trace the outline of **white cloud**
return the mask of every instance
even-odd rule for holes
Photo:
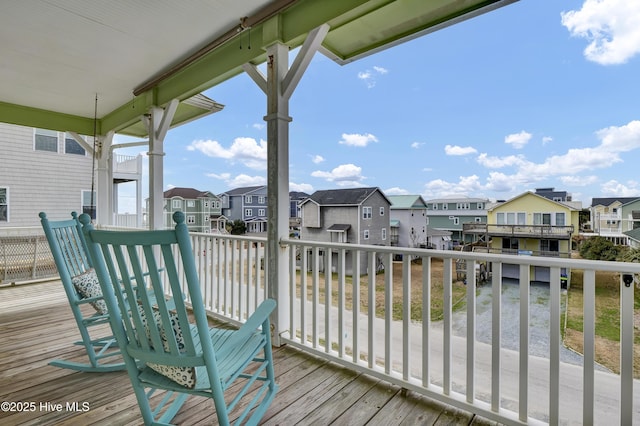
[[[325,160],[322,156],[318,155],[316,155],[312,157],[312,162],[316,164],[318,164],[325,161]]]
[[[254,128],[258,130],[263,130],[266,126],[266,124],[264,123],[255,123],[251,126]]]
[[[351,164],[343,164],[328,172],[324,171],[315,171],[311,173],[311,176],[324,179],[330,182],[334,182],[339,186],[360,186],[360,182],[365,178],[361,174],[362,170],[361,167]]]
[[[297,184],[293,182],[289,182],[289,187],[290,191],[304,192],[308,194],[310,194],[314,192],[313,186],[310,184],[303,183]]]
[[[542,138],[542,144],[545,145],[553,141],[553,138],[551,137],[546,136]]]
[[[563,184],[571,186],[587,186],[595,183],[598,181],[598,177],[593,175],[587,176],[567,175],[569,176],[561,176],[560,179]]]
[[[208,173],[206,176],[224,181],[230,188],[249,186],[266,185],[266,178],[263,176],[251,176],[244,174],[237,175],[236,177],[232,177],[231,174],[227,173],[218,174],[212,173]]]
[[[516,149],[520,149],[524,147],[530,140],[532,135],[524,130],[519,133],[507,135],[505,138],[505,143],[512,145]]]
[[[414,142],[410,144],[411,148],[418,149],[426,143],[420,142]]]
[[[362,80],[369,89],[375,87],[377,80],[377,76],[388,74],[388,70],[382,67],[378,66],[374,66],[373,71],[368,69],[364,71],[360,71],[357,75],[358,79]]]
[[[602,65],[611,65],[624,63],[640,52],[640,3],[636,0],[585,0],[580,10],[573,10],[561,13],[561,22],[569,31],[572,36],[588,39],[589,43],[584,50],[584,56],[589,60]]]
[[[369,143],[374,142],[378,142],[378,139],[373,135],[369,133],[365,134],[350,134],[342,133],[342,140],[339,141],[339,143],[351,146],[362,147],[366,147]]]
[[[267,158],[267,142],[261,139],[259,143],[254,139],[247,137],[238,137],[228,149],[223,147],[218,141],[210,140],[197,140],[192,143],[186,148],[191,151],[199,151],[210,157],[226,159],[233,163],[238,161],[247,167],[258,170],[265,170]]]
[[[446,145],[445,147],[445,151],[446,155],[453,156],[461,156],[478,153],[476,149],[472,147],[462,147],[458,146]]]
[[[601,189],[604,195],[607,195],[617,197],[636,197],[640,192],[640,182],[631,180],[624,184],[619,182],[615,180],[611,180],[601,185]]]
[[[508,167],[513,166],[521,166],[527,163],[523,155],[512,155],[504,157],[499,157],[489,156],[485,153],[483,153],[478,156],[477,160],[479,164],[485,167],[493,169]]]
[[[385,189],[383,192],[388,195],[407,195],[410,193],[406,190],[398,187],[392,187],[394,188]]]
[[[448,182],[441,179],[436,179],[425,184],[426,195],[430,198],[457,195],[477,194],[483,189],[478,176],[473,175],[471,176],[460,176],[458,182]]]

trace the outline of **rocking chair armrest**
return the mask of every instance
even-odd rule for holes
[[[268,328],[269,320],[270,315],[276,307],[276,302],[271,299],[267,299],[261,303],[256,310],[240,328],[235,332],[233,334],[225,344],[225,347],[232,348],[244,342],[254,335],[256,331],[261,325]],[[270,333],[270,330],[262,330],[263,333]],[[222,355],[223,348],[219,355]]]

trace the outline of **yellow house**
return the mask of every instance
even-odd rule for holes
[[[582,203],[569,201],[562,202],[552,200],[531,192],[526,192],[507,201],[497,204],[487,210],[487,227],[486,232],[490,245],[490,252],[497,253],[536,256],[569,257],[571,249],[571,235],[579,229],[579,213]],[[531,276],[532,281],[549,282],[549,268],[532,267]],[[517,265],[503,265],[503,278],[518,278],[519,274]]]

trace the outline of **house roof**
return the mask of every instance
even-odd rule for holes
[[[352,226],[349,224],[332,224],[327,230],[327,231],[332,232],[343,232],[348,230]]]
[[[194,199],[206,197],[215,197],[215,195],[208,191],[201,191],[193,188],[175,187],[168,190],[163,193],[163,198],[167,199],[175,197],[180,197],[186,199]]]
[[[593,198],[592,201],[591,206],[594,207],[599,205],[604,206],[609,206],[617,202],[621,204],[626,204],[630,202],[634,201],[640,198],[640,196],[636,197],[615,197]]]
[[[242,72],[244,64],[260,64],[266,61],[265,47],[281,40],[292,49],[302,45],[310,31],[327,23],[328,31],[319,51],[339,64],[345,64],[380,50],[429,33],[511,3],[517,0],[442,0],[436,1],[366,0],[215,0],[164,1],[142,0],[81,1],[77,0],[3,1],[0,17],[0,56],[3,62],[0,73],[0,116],[6,123],[93,135],[95,98],[98,97],[95,125],[99,134],[110,132],[146,136],[146,128],[139,123],[151,106],[166,107],[174,98],[181,102],[171,125],[176,125],[216,110],[221,104],[203,105],[205,98],[194,99],[195,107],[186,102],[194,96]]]
[[[363,188],[333,189],[331,190],[320,190],[315,192],[302,202],[312,201],[320,205],[349,205],[353,206],[362,204],[365,201],[374,193],[378,192],[388,201],[388,199],[378,187],[365,187]]]
[[[418,195],[389,195],[387,197],[391,203],[391,209],[405,209],[403,210],[414,208],[427,208],[427,205],[422,196]]]
[[[295,201],[299,201],[305,199],[309,197],[309,194],[305,193],[306,192],[294,191],[290,191],[289,194],[290,200]]]
[[[477,202],[488,203],[489,199],[482,198],[462,197],[448,197],[444,198],[439,198],[426,200],[426,204],[439,203],[448,203],[469,202]]]
[[[527,191],[503,202],[499,202],[489,207],[487,211],[492,211],[499,207],[501,207],[514,201],[527,196],[531,196],[536,197],[547,202],[552,203],[563,206],[568,209],[573,211],[577,211],[581,210],[580,202],[561,202],[550,199],[530,191]]]
[[[640,243],[640,228],[637,228],[632,230],[626,231],[624,231],[623,234],[636,241],[639,241]]]
[[[233,189],[223,193],[229,196],[245,195],[266,188],[265,184],[260,186],[258,186],[242,187]]]

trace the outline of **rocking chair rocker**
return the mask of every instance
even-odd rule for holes
[[[204,396],[213,399],[219,425],[234,423],[258,424],[277,393],[274,374],[271,344],[269,316],[275,307],[275,301],[268,299],[262,302],[257,309],[238,330],[227,330],[210,327],[206,314],[189,235],[183,212],[175,212],[173,216],[176,230],[141,231],[125,232],[94,230],[86,213],[80,216],[89,251],[109,310],[112,329],[122,351],[128,374],[145,424],[166,424],[172,420],[190,395]],[[149,292],[135,293],[134,282],[146,282]],[[167,288],[173,298],[173,306],[169,307],[165,301]],[[194,323],[188,321],[192,316]]]

